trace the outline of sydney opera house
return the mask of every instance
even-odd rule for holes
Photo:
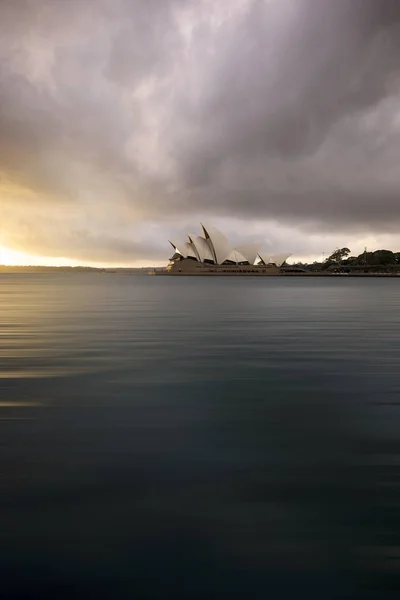
[[[201,224],[203,235],[188,234],[188,240],[180,242],[170,241],[174,251],[168,266],[161,273],[175,275],[181,274],[194,275],[270,275],[279,274],[280,268],[291,254],[280,254],[270,255],[261,251],[261,246],[256,243],[249,243],[233,247],[225,235],[215,227]]]

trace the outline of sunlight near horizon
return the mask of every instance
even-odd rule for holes
[[[152,266],[158,266],[158,261],[137,261],[121,262],[117,263],[107,262],[101,262],[71,259],[67,257],[58,257],[42,256],[12,249],[0,244],[0,266],[34,266],[65,267],[72,266],[70,267],[86,266],[98,268],[132,268]]]
[[[33,265],[38,266],[75,266],[82,265],[82,262],[80,262],[66,258],[50,257],[35,255],[20,251],[14,250],[5,246],[0,246],[0,265],[9,266],[29,266]]]

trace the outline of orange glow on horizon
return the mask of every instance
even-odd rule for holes
[[[25,252],[12,249],[4,246],[0,246],[0,265],[11,266],[75,266],[82,265],[82,262],[77,261],[65,258],[58,258],[34,255]]]
[[[71,259],[67,257],[53,257],[36,255],[21,251],[12,249],[0,244],[0,265],[9,266],[41,266],[58,267],[69,266],[73,267],[82,266],[86,266],[98,268],[133,268],[153,266],[158,266],[158,261],[134,261],[115,263],[90,261]]]

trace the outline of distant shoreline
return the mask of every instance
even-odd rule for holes
[[[73,273],[115,273],[138,274],[147,274],[148,270],[154,267],[143,267],[137,268],[131,267],[109,268],[93,267],[79,266],[75,267],[63,266],[58,267],[52,266],[12,266],[0,265],[0,273],[58,273],[62,272]]]
[[[160,270],[160,267],[145,267],[133,268],[128,267],[112,268],[101,268],[80,266],[76,267],[71,267],[63,266],[59,267],[33,266],[10,266],[0,265],[0,274],[18,274],[77,273],[85,274],[90,273],[105,274],[148,275],[150,271]],[[316,271],[291,272],[290,270],[284,271],[284,270],[275,276],[284,277],[332,277],[336,278],[351,277],[400,278],[400,271],[388,272],[377,272],[372,271],[366,272],[361,270],[348,272]]]

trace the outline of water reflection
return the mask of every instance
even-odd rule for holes
[[[399,521],[397,483],[398,479],[400,356],[398,281],[388,280],[215,279],[207,280],[84,275],[2,276],[0,290],[1,314],[0,426],[3,446],[1,471],[6,490],[7,522],[3,536],[7,549],[2,580],[9,597],[73,597],[84,594],[106,597],[243,598],[290,597],[301,592],[312,598],[361,598],[396,586]]]

